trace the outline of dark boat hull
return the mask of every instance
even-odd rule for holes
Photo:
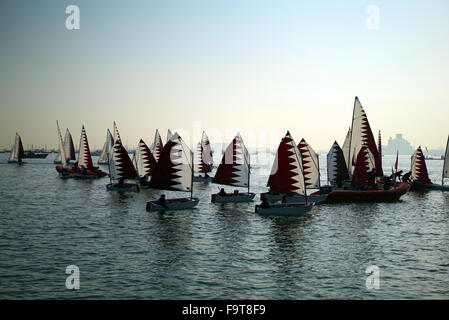
[[[406,183],[398,183],[395,187],[389,190],[338,190],[330,192],[327,199],[328,202],[377,202],[392,201],[396,201],[410,189],[410,184]]]

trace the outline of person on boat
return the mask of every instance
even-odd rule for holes
[[[262,203],[260,205],[261,208],[270,208],[271,206],[268,202],[266,198],[263,198]]]
[[[117,187],[121,188],[125,187],[124,179],[122,178],[120,178],[117,184]]]
[[[221,188],[220,193],[219,191],[218,195],[223,196],[227,196],[227,194],[224,189],[225,188]]]
[[[205,179],[209,179],[211,177],[207,174],[209,173],[205,173],[204,177]]]
[[[392,182],[390,178],[391,177],[387,177],[384,182],[383,188],[385,189],[383,190],[389,190],[392,184]]]
[[[161,206],[163,206],[163,207],[168,209],[168,207],[166,203],[165,194],[161,194],[160,198],[156,201],[157,204]]]
[[[81,166],[81,174],[86,175],[87,173],[87,169],[83,166]]]
[[[367,183],[369,188],[374,188],[376,187],[376,183],[375,181],[376,177],[376,173],[375,169],[374,169],[367,173]]]
[[[402,182],[411,182],[411,179],[410,179],[412,172],[410,171],[406,173],[402,176]]]

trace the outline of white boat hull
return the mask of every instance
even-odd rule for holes
[[[146,210],[150,212],[153,211],[159,211],[176,210],[189,209],[193,208],[198,205],[199,202],[199,198],[197,198],[193,197],[192,199],[188,198],[183,198],[167,199],[166,202],[166,207],[162,206],[157,203],[157,200],[153,201],[148,201],[146,206]]]
[[[294,195],[290,196],[287,196],[283,199],[283,203],[304,203],[306,202],[306,198],[302,195]],[[308,195],[307,198],[307,202],[313,202],[316,204],[324,203],[327,199],[328,194],[323,194],[321,195]]]
[[[308,203],[307,205],[303,203],[287,203],[285,204],[276,204],[272,205],[268,208],[264,208],[259,205],[256,205],[255,212],[261,215],[269,215],[288,216],[295,217],[300,216],[310,211],[314,207],[315,203]]]
[[[448,191],[449,191],[449,185],[430,184],[429,187],[429,189],[433,190]]]
[[[122,187],[119,187],[117,183],[111,183],[106,185],[106,189],[109,191],[128,192],[139,192],[140,190],[139,184],[127,183]]]
[[[211,202],[214,203],[229,203],[248,202],[253,201],[254,197],[255,197],[255,193],[242,193],[234,194],[236,193],[232,193],[225,196],[224,196],[217,194],[212,194],[211,198]]]

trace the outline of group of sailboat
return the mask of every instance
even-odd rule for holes
[[[93,166],[92,158],[86,132],[84,125],[82,126],[79,149],[78,156],[78,160],[71,168],[69,162],[74,154],[74,150],[72,150],[73,142],[69,132],[67,136],[68,129],[66,132],[66,140],[64,141],[61,134],[58,121],[57,123],[57,127],[59,142],[59,153],[61,162],[61,166],[56,166],[56,170],[59,174],[59,177],[66,179],[70,178],[89,179],[105,177],[108,174],[100,169],[101,168]]]

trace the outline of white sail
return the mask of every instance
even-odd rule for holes
[[[443,179],[445,178],[449,178],[449,135],[448,137],[444,159],[443,172]]]
[[[100,155],[98,161],[98,163],[107,163],[108,159],[108,155],[111,154],[114,143],[114,140],[112,135],[109,129],[107,129],[107,135],[106,140]]]
[[[304,139],[302,139],[298,146],[299,150],[301,154],[304,173],[305,182],[307,188],[320,188],[320,182],[319,161],[319,157],[317,153],[312,149]]]
[[[122,141],[121,140],[120,135],[118,131],[118,130],[117,126],[114,120],[113,125],[113,139],[114,143],[118,140]]]
[[[81,135],[78,157],[78,169],[80,169],[83,167],[87,169],[92,169],[93,167],[92,159],[91,157],[90,150],[85,129],[83,124]]]
[[[13,147],[9,158],[9,162],[17,162],[22,159],[23,155],[23,148],[20,136],[16,133],[14,146]]]
[[[347,168],[342,149],[340,147],[336,141],[335,141],[327,155],[327,165],[328,181],[331,183],[337,183],[337,181],[343,181],[349,179]]]
[[[122,179],[132,179],[137,177],[137,173],[126,150],[122,145],[121,141],[118,138],[114,143],[111,154],[107,156],[109,156],[109,164],[110,176],[111,180],[116,181]]]
[[[156,130],[156,131],[153,143],[150,148],[150,150],[156,161],[158,161],[163,148],[163,145],[161,137],[157,129]],[[172,139],[174,135],[173,134],[170,138],[170,140]]]
[[[195,154],[194,169],[195,172],[204,173],[211,172],[211,168],[213,163],[211,145],[210,147],[210,142],[205,132],[203,131],[201,142],[198,143]]]
[[[346,165],[347,167],[350,160],[349,161],[350,150],[351,132],[351,128],[349,128],[345,139],[343,145],[342,149],[345,160]]]
[[[171,138],[173,135],[170,129],[168,129],[167,133],[167,137],[166,142],[168,142]]]
[[[58,121],[57,123],[57,127],[59,144],[59,148],[60,152],[59,157],[60,157],[59,161],[60,161],[64,169],[68,167],[68,159],[65,147],[64,141],[63,141],[59,126]]]

